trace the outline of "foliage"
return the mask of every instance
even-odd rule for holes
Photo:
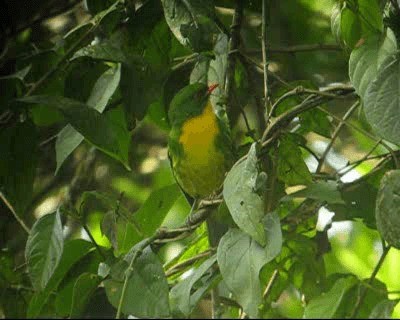
[[[269,1],[221,0],[97,0],[41,1],[37,6],[26,0],[16,3],[6,0],[0,7],[6,15],[0,25],[0,236],[0,318],[71,317],[124,317],[307,318],[377,318],[400,317],[400,282],[396,272],[400,267],[399,234],[399,184],[400,34],[400,7],[397,1],[379,0]],[[219,84],[210,97],[217,116],[229,122],[237,156],[218,193],[191,208],[175,180],[168,161],[169,105],[178,91],[192,83]],[[206,223],[210,214],[225,229],[222,235]],[[216,144],[222,151],[227,149],[223,139]]]

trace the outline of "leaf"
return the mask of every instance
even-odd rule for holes
[[[129,140],[129,134],[126,128],[125,129],[109,120],[106,115],[103,115],[96,110],[78,101],[62,97],[54,96],[28,96],[19,100],[23,102],[40,104],[58,108],[71,125],[90,142],[100,150],[121,162],[129,170],[130,170],[128,162],[128,150],[121,145],[121,138],[125,140]],[[122,132],[122,137],[120,136]]]
[[[338,3],[336,3],[332,11],[331,18],[331,31],[335,38],[337,43],[341,43],[341,30],[340,26],[341,16],[341,11],[340,4]]]
[[[400,67],[400,56],[398,54],[387,57],[381,66],[375,79],[368,87],[364,96],[364,109],[366,117],[368,121],[379,136],[392,142],[400,145],[400,132],[398,126],[399,120],[400,98],[400,89],[399,85],[400,79],[400,75],[399,71]]]
[[[108,238],[112,245],[115,250],[118,250],[117,231],[117,217],[115,212],[113,211],[108,211],[104,216],[101,222],[100,226],[102,234],[106,236]]]
[[[40,292],[34,294],[31,299],[28,308],[27,314],[27,318],[36,318],[40,316],[42,309],[47,302],[51,294],[56,290],[60,283],[63,279],[72,266],[91,251],[93,251],[95,248],[91,242],[86,241],[79,239],[75,240],[72,240],[65,243],[62,257],[57,267],[49,281],[45,289]]]
[[[36,221],[32,228],[28,238],[25,250],[25,257],[28,267],[29,274],[34,288],[39,291],[44,289],[59,263],[63,252],[63,243],[64,245],[62,227],[59,210],[58,212],[45,215]]]
[[[261,284],[259,278],[259,273],[262,267],[274,258],[280,252],[282,243],[282,237],[280,231],[280,223],[278,230],[279,217],[267,215],[265,220],[266,232],[268,235],[268,242],[265,248],[261,247],[256,241],[240,230],[236,229],[230,229],[221,239],[217,249],[217,255],[218,263],[223,279],[225,283],[245,312],[251,317],[257,318],[259,315],[258,306],[262,303],[261,288]]]
[[[283,181],[288,185],[306,185],[312,182],[312,177],[302,157],[301,151],[299,149],[296,143],[295,136],[288,134],[284,134],[280,139],[278,150],[278,178]]]
[[[209,288],[213,281],[208,281],[201,287],[194,290],[195,285],[210,269],[217,260],[216,254],[202,263],[199,267],[194,270],[192,274],[180,282],[179,282],[171,289],[170,296],[173,311],[175,309],[179,311],[186,316],[190,315],[203,295]]]
[[[36,172],[37,158],[37,143],[38,137],[37,130],[31,121],[26,122],[13,125],[4,129],[0,132],[0,191],[11,204],[18,215],[24,215],[25,211],[30,203],[32,198],[33,190],[33,184]]]
[[[180,196],[181,192],[179,186],[175,183],[176,184],[169,185],[153,191],[147,199],[139,209],[134,215],[134,219],[136,223],[145,237],[153,235],[156,230],[160,227],[165,217],[173,205]]]
[[[340,16],[340,31],[341,37],[343,41],[346,46],[352,49],[354,47],[361,37],[361,31],[362,33],[361,24],[361,20],[359,16],[346,6],[342,8]]]
[[[374,308],[369,316],[369,319],[391,319],[394,308],[397,304],[399,300],[391,300],[385,299],[381,301],[374,307]]]
[[[317,181],[317,182],[310,184],[305,188],[290,194],[286,196],[282,199],[283,201],[288,200],[295,198],[309,198],[317,200],[325,201],[332,204],[344,204],[344,202],[339,191],[338,190],[338,186],[336,182],[332,181]]]
[[[376,77],[377,72],[386,58],[397,50],[396,39],[392,30],[388,28],[385,36],[377,36],[367,39],[365,43],[351,52],[349,63],[349,77],[357,93],[363,100],[368,87]]]
[[[85,307],[94,291],[102,281],[101,277],[94,274],[86,273],[82,273],[75,282],[73,290],[72,305],[71,307],[70,318],[79,318],[84,310]]]
[[[247,159],[234,166],[227,175],[224,182],[223,191],[223,196],[227,206],[234,221],[239,227],[262,245],[266,245],[266,238],[263,226],[261,220],[264,216],[264,203],[262,197],[256,193],[255,187],[258,174],[256,150],[256,144],[253,143],[248,153]]]
[[[400,248],[400,210],[399,212],[400,204],[400,170],[392,170],[387,172],[386,172],[381,181],[376,202],[376,210],[375,212],[377,227],[383,238],[391,245],[397,248]]]
[[[334,315],[347,291],[356,284],[357,280],[353,277],[349,277],[345,278],[341,278],[337,281],[329,291],[309,301],[305,308],[303,318],[320,319],[333,318]]]
[[[165,18],[172,32],[182,45],[187,46],[197,52],[209,50],[212,48],[214,35],[218,30],[212,19],[215,15],[213,1],[209,0],[161,0],[164,10]]]
[[[361,20],[364,26],[364,29],[368,28],[373,32],[382,32],[384,27],[383,22],[383,18],[382,13],[377,0],[358,0],[358,7],[359,13],[361,17]]]
[[[132,315],[136,317],[153,318],[168,317],[170,313],[169,306],[169,290],[167,281],[161,264],[156,255],[152,252],[150,248],[146,248],[133,264],[128,281],[121,309],[123,313]],[[118,308],[124,281],[120,277],[114,278],[104,281],[104,284],[109,301],[114,307]],[[125,258],[125,266],[127,267],[136,249],[134,246]]]
[[[102,113],[107,105],[108,101],[112,96],[117,88],[120,80],[120,66],[119,64],[114,67],[109,69],[101,75],[94,85],[90,96],[87,102],[88,106],[93,108]],[[65,160],[83,140],[85,138],[70,125],[66,125],[60,132],[57,137],[56,144],[56,152],[57,166],[55,174],[56,174]]]

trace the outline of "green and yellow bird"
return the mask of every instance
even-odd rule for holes
[[[186,194],[196,200],[205,199],[213,196],[221,187],[227,171],[232,167],[235,157],[234,147],[231,139],[229,127],[226,120],[217,116],[210,100],[210,96],[217,84],[210,86],[200,83],[196,83],[187,86],[179,91],[174,97],[171,102],[168,115],[171,126],[168,145],[172,169],[178,183]]]

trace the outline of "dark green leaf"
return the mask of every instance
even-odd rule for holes
[[[0,190],[13,207],[18,215],[24,215],[25,211],[31,200],[36,169],[37,161],[37,142],[38,138],[36,128],[29,120],[23,123],[18,123],[5,129],[0,132]]]
[[[349,63],[349,77],[359,96],[364,99],[364,97],[368,87],[376,77],[377,73],[381,66],[383,61],[397,50],[396,39],[392,31],[388,28],[386,32],[386,36],[382,37],[377,36],[367,39],[365,43],[351,52]]]
[[[193,272],[190,276],[186,278],[182,281],[175,285],[171,290],[170,297],[173,310],[178,310],[186,316],[189,316],[203,295],[207,290],[212,283],[213,282],[206,282],[206,286],[202,286],[195,291],[194,288],[195,284],[209,271],[212,266],[217,260],[216,254],[205,261],[197,268]],[[201,294],[196,294],[198,290]]]
[[[341,11],[340,17],[341,17],[340,23],[341,37],[345,45],[350,48],[353,48],[360,39],[362,31],[361,26],[361,18],[350,9],[345,6]]]
[[[397,304],[399,300],[391,300],[385,299],[381,301],[374,307],[374,308],[369,316],[369,319],[391,319],[394,308]]]
[[[133,265],[131,270],[122,304],[122,313],[129,314],[139,317],[151,318],[164,317],[168,317],[170,313],[169,306],[169,290],[167,281],[161,263],[151,249],[147,247]],[[120,301],[124,280],[119,277],[116,279],[104,280],[104,284],[108,298],[112,305],[117,308]],[[135,246],[125,258],[126,268],[136,251]]]
[[[308,169],[302,157],[302,153],[296,143],[295,136],[288,134],[281,136],[278,148],[278,178],[283,181],[288,185],[306,185],[312,182],[311,174]]]
[[[358,0],[358,8],[361,19],[364,29],[368,29],[372,32],[383,32],[383,18],[382,13],[377,0]]]
[[[282,200],[287,200],[295,198],[309,198],[317,200],[325,201],[332,204],[344,204],[344,202],[339,191],[338,190],[338,186],[336,182],[332,181],[320,181],[310,184],[305,188],[285,196]]]
[[[166,20],[171,30],[180,43],[191,48],[195,51],[203,51],[212,49],[215,34],[218,30],[213,20],[215,15],[213,1],[209,0],[162,0]]]
[[[94,291],[100,283],[102,279],[98,275],[88,273],[84,273],[79,276],[74,285],[73,291],[72,304],[70,315],[71,318],[79,318],[84,310],[85,307]]]
[[[348,290],[356,284],[357,280],[353,277],[348,277],[346,278],[342,278],[336,281],[336,282],[330,290],[324,294],[311,300],[306,306],[304,313],[303,318],[319,319],[326,318],[333,318],[333,317],[343,298]]]
[[[227,206],[235,222],[239,227],[262,245],[266,245],[266,238],[263,226],[261,220],[264,216],[264,202],[262,197],[255,191],[257,177],[259,173],[257,166],[256,144],[254,143],[251,147],[246,160],[241,162],[233,167],[228,174],[225,180],[223,190],[223,195]]]
[[[33,295],[30,301],[27,313],[27,318],[36,318],[40,316],[42,309],[47,302],[51,294],[51,293],[55,291],[62,280],[74,264],[91,251],[95,249],[92,243],[79,239],[77,240],[72,240],[65,243],[62,257],[57,267],[44,290]]]
[[[259,273],[262,267],[271,260],[279,253],[282,242],[278,240],[280,233],[279,219],[275,216],[271,216],[270,218],[266,218],[266,232],[269,232],[268,242],[265,248],[262,247],[254,240],[245,233],[237,229],[230,229],[222,238],[218,246],[217,253],[218,263],[223,279],[225,283],[245,312],[251,317],[258,318],[259,314],[258,306],[262,303],[261,288],[261,284],[259,278]]]
[[[400,132],[398,129],[400,101],[400,89],[398,84],[400,81],[400,57],[397,55],[387,57],[382,64],[374,81],[368,86],[364,96],[364,109],[366,117],[368,121],[376,132],[383,138],[398,144],[400,143]]]
[[[399,212],[400,204],[400,170],[393,170],[385,173],[381,181],[376,202],[376,213],[375,211],[377,227],[383,238],[391,245],[397,248],[400,248],[400,210]]]
[[[63,252],[63,243],[64,245],[62,227],[59,210],[55,213],[47,214],[36,221],[32,228],[28,238],[25,250],[25,257],[28,267],[29,274],[34,288],[39,291],[44,289],[59,263]]]
[[[71,125],[90,142],[100,150],[123,163],[127,169],[129,169],[128,158],[128,151],[125,145],[130,138],[128,131],[119,124],[114,123],[97,111],[80,102],[62,97],[50,96],[32,96],[21,99],[22,102],[35,103],[45,105],[52,107],[56,107],[60,110]]]
[[[120,78],[120,64],[104,72],[94,85],[90,96],[87,101],[87,105],[102,113],[104,110],[110,98],[111,98],[118,86]],[[56,152],[57,166],[55,174],[56,174],[65,160],[85,138],[81,134],[74,129],[71,125],[67,125],[58,134],[56,142]]]

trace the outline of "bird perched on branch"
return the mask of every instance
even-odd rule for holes
[[[209,86],[201,83],[196,83],[187,86],[178,92],[174,97],[171,102],[168,114],[171,126],[168,145],[171,164],[176,180],[182,189],[191,200],[192,211],[197,204],[199,200],[210,198],[221,188],[226,173],[232,167],[235,157],[234,147],[230,135],[230,130],[226,120],[217,116],[210,100],[210,96],[217,86],[217,84]],[[209,229],[213,227],[209,225]]]

